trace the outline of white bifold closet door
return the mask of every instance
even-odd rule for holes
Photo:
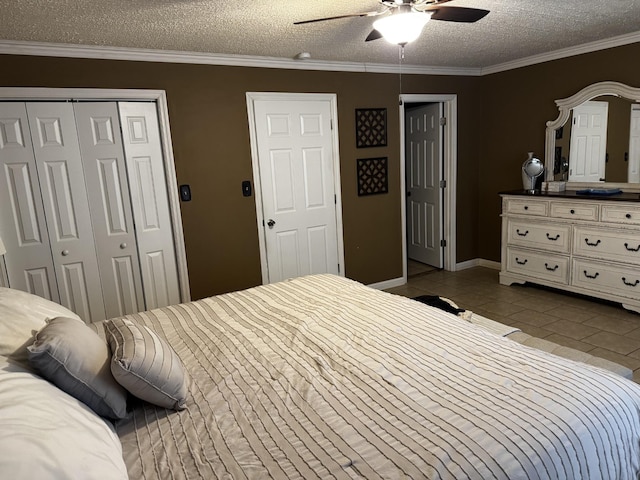
[[[63,103],[59,102],[0,103],[0,179],[3,187],[0,191],[0,231],[7,250],[5,261],[10,286],[37,294],[65,305],[88,322],[180,302],[176,263],[155,105],[150,103],[116,102]],[[162,242],[147,240],[153,235],[164,238]]]
[[[168,197],[165,187],[166,183],[158,123],[155,104],[149,103],[119,102],[119,107],[128,175],[134,216],[135,220],[141,272],[145,295],[146,309],[150,309],[178,303],[180,299],[177,265]]]
[[[26,104],[16,102],[0,104],[0,194],[0,234],[7,251],[5,255],[5,263],[11,287],[32,293],[59,303],[60,302],[44,210],[26,108]]]

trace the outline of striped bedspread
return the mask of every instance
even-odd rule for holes
[[[637,479],[640,471],[640,386],[611,373],[540,352],[492,334],[452,315],[405,298],[377,291],[337,276],[320,274],[128,316],[133,320],[149,326],[170,342],[187,368],[190,379],[188,408],[180,413],[140,404],[130,418],[116,425],[131,479],[266,479],[438,478],[459,479]]]

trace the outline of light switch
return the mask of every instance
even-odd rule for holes
[[[252,191],[251,182],[247,180],[246,180],[242,182],[242,192],[243,196],[248,197],[252,195]]]
[[[179,186],[180,196],[181,200],[185,202],[191,201],[191,195],[190,186],[187,184]]]

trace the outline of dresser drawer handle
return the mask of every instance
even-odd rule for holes
[[[559,268],[559,265],[555,265],[553,268],[549,267],[547,263],[545,263],[545,266],[546,270],[554,272]]]
[[[515,258],[516,263],[520,265],[524,265],[526,264],[528,260],[526,259],[523,260],[525,261],[520,261],[518,257]]]
[[[589,246],[595,247],[599,245],[601,242],[601,240],[599,239],[594,243],[590,243],[588,238],[585,238],[585,243]]]
[[[575,214],[575,210],[573,209],[571,209],[570,212],[571,214]]]
[[[524,208],[524,210],[528,210],[529,208],[529,206],[525,205]]]
[[[628,212],[625,216],[625,218],[630,219],[631,219],[632,215],[629,213]]]
[[[516,231],[517,235],[522,237],[526,237],[529,232],[527,229],[524,233],[521,233],[519,229],[516,229]]]
[[[555,237],[551,237],[549,233],[546,233],[546,235],[547,239],[552,241],[556,241],[560,238],[560,234],[556,234],[556,236]]]
[[[624,245],[627,251],[638,252],[640,249],[640,245],[637,246],[639,247],[633,248],[634,247],[629,247],[628,243],[624,243]]]
[[[589,275],[587,272],[587,270],[584,270],[584,274],[587,278],[594,279],[598,277],[599,275],[599,273],[597,272],[593,275]]]
[[[633,287],[636,287],[640,282],[640,280],[636,279],[635,282],[627,282],[627,281],[625,277],[622,277],[622,281],[625,285]]]

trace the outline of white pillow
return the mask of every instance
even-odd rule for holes
[[[0,357],[0,470],[2,478],[23,479],[79,479],[88,480],[127,479],[128,475],[122,456],[121,444],[111,424],[94,414],[87,406],[21,366]]]
[[[26,347],[33,343],[34,333],[44,327],[46,320],[59,316],[81,320],[76,314],[61,305],[29,293],[13,289],[0,287],[0,355],[22,363],[28,367],[28,356]]]

